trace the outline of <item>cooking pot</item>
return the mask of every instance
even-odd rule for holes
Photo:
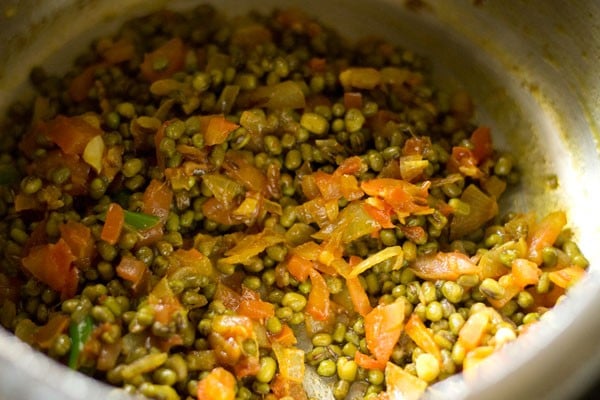
[[[381,36],[423,55],[432,62],[435,84],[450,90],[463,87],[472,95],[476,108],[476,121],[491,126],[497,146],[515,154],[523,176],[522,184],[507,197],[503,208],[521,211],[534,210],[539,216],[552,209],[565,209],[582,251],[590,261],[589,273],[554,310],[546,314],[535,330],[488,358],[475,373],[466,377],[458,375],[432,386],[424,397],[450,399],[557,399],[574,398],[593,383],[600,365],[600,318],[596,317],[600,306],[600,214],[595,209],[600,200],[600,192],[595,178],[600,172],[598,149],[600,110],[600,80],[596,72],[600,61],[600,3],[588,0],[555,1],[539,0],[494,1],[490,0],[284,0],[243,1],[213,0],[216,6],[230,15],[241,14],[251,9],[266,10],[291,6],[302,8],[351,39],[366,35]],[[50,70],[64,70],[75,55],[96,35],[112,31],[127,18],[164,6],[166,1],[119,0],[53,0],[8,0],[0,4],[0,110],[5,109],[14,99],[28,98],[27,76],[31,66],[43,64]],[[127,399],[127,394],[74,372],[36,352],[0,328],[0,399]],[[317,399],[334,399],[326,385],[309,372],[305,384],[308,393]],[[172,8],[192,7],[193,1],[169,2]]]

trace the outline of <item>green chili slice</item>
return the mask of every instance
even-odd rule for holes
[[[71,322],[69,329],[69,333],[72,343],[68,361],[68,366],[72,369],[77,370],[79,366],[79,360],[80,354],[93,329],[93,322],[91,316],[86,316],[81,322]]]
[[[126,226],[132,229],[137,231],[141,231],[150,228],[154,226],[159,222],[160,218],[156,216],[139,212],[124,210],[124,222]],[[106,211],[97,216],[99,220],[105,221],[106,217]]]
[[[124,210],[124,220],[126,225],[137,230],[142,230],[150,228],[156,225],[159,221],[159,217],[143,213]]]

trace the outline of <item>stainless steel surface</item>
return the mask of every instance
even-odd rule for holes
[[[473,94],[477,108],[476,120],[492,126],[497,144],[516,153],[525,178],[522,187],[511,195],[506,205],[518,210],[533,209],[539,212],[559,207],[568,210],[570,225],[575,228],[581,248],[592,263],[588,277],[575,288],[567,299],[544,317],[538,328],[487,360],[474,378],[458,376],[433,386],[427,394],[428,398],[478,399],[558,399],[573,398],[593,381],[600,363],[600,318],[596,318],[600,305],[600,216],[596,209],[600,196],[595,177],[600,173],[598,142],[600,135],[600,81],[597,70],[600,59],[600,3],[589,0],[566,1],[526,0],[497,1],[429,0],[417,11],[404,6],[405,1],[317,0],[215,1],[216,5],[232,15],[257,7],[264,9],[294,5],[306,9],[351,38],[370,33],[380,35],[429,57],[434,63],[434,75],[439,84],[449,88],[462,87]],[[94,33],[114,29],[130,12],[139,13],[165,2],[144,2],[140,0],[102,1],[3,1],[0,8],[0,110],[14,98],[26,95],[26,75],[32,64],[46,63],[57,69],[65,68],[71,55],[84,46]],[[0,399],[88,399],[121,398],[119,392],[70,371],[35,353],[2,330],[0,336]],[[552,191],[545,183],[549,174],[557,175],[559,187]],[[183,7],[194,2],[181,0],[175,6]]]

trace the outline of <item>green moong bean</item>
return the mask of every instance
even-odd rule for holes
[[[344,381],[352,382],[356,380],[358,369],[358,365],[353,359],[349,359],[345,357],[338,358],[336,368],[338,376],[342,380],[346,380]]]
[[[169,385],[153,384],[145,382],[140,385],[138,389],[140,393],[147,397],[168,400],[179,400],[180,398],[175,389]]]
[[[277,371],[277,364],[276,360],[271,357],[261,357],[260,362],[260,368],[256,376],[257,381],[264,383],[269,383],[274,377]]]
[[[324,377],[330,377],[336,374],[336,364],[333,360],[327,359],[325,359],[318,364],[317,369],[317,374]]]

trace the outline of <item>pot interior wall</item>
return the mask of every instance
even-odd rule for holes
[[[592,262],[589,277],[541,324],[542,328],[492,358],[475,379],[457,378],[435,386],[429,396],[436,398],[453,393],[455,398],[475,398],[486,390],[486,398],[504,398],[512,393],[519,398],[560,398],[561,394],[574,393],[573,385],[584,385],[600,347],[600,339],[586,336],[600,328],[600,322],[584,318],[583,314],[592,312],[599,299],[600,249],[595,242],[600,236],[600,214],[593,210],[600,197],[594,177],[600,170],[598,147],[600,112],[597,106],[600,95],[600,83],[591,73],[600,58],[600,28],[592,15],[600,15],[600,5],[584,1],[569,2],[567,6],[544,1],[512,2],[510,8],[500,2],[445,1],[409,2],[423,5],[417,8],[406,6],[405,1],[277,0],[252,1],[214,0],[215,5],[229,15],[241,14],[251,9],[267,10],[277,7],[293,6],[305,9],[351,39],[372,34],[385,37],[430,59],[437,84],[450,90],[464,88],[474,96],[477,122],[491,126],[497,146],[516,155],[523,178],[522,184],[509,195],[503,206],[516,211],[534,210],[539,216],[552,209],[565,209],[584,253]],[[112,31],[129,16],[142,14],[167,2],[144,2],[140,0],[102,1],[60,1],[51,2],[21,1],[6,4],[0,17],[0,53],[4,61],[0,68],[0,109],[4,109],[14,100],[28,97],[27,74],[32,66],[42,64],[55,71],[65,70],[74,56],[99,34]],[[48,363],[2,333],[0,337],[0,359],[6,358],[23,371],[39,375],[40,382],[51,385],[57,376],[77,383],[72,389],[61,383],[60,389],[69,393],[61,398],[84,398],[76,390],[88,385],[96,390],[101,386]],[[0,367],[0,399],[9,389],[23,392],[21,377],[6,380],[6,367]],[[18,355],[24,353],[42,367],[27,368]],[[191,7],[194,1],[179,1],[168,5],[177,8]],[[554,189],[548,184],[555,177],[559,185]],[[561,375],[572,378],[561,383],[556,377]],[[568,350],[574,358],[562,359]],[[556,362],[551,372],[545,367]],[[95,398],[92,390],[85,397]],[[535,372],[523,377],[526,370]]]

